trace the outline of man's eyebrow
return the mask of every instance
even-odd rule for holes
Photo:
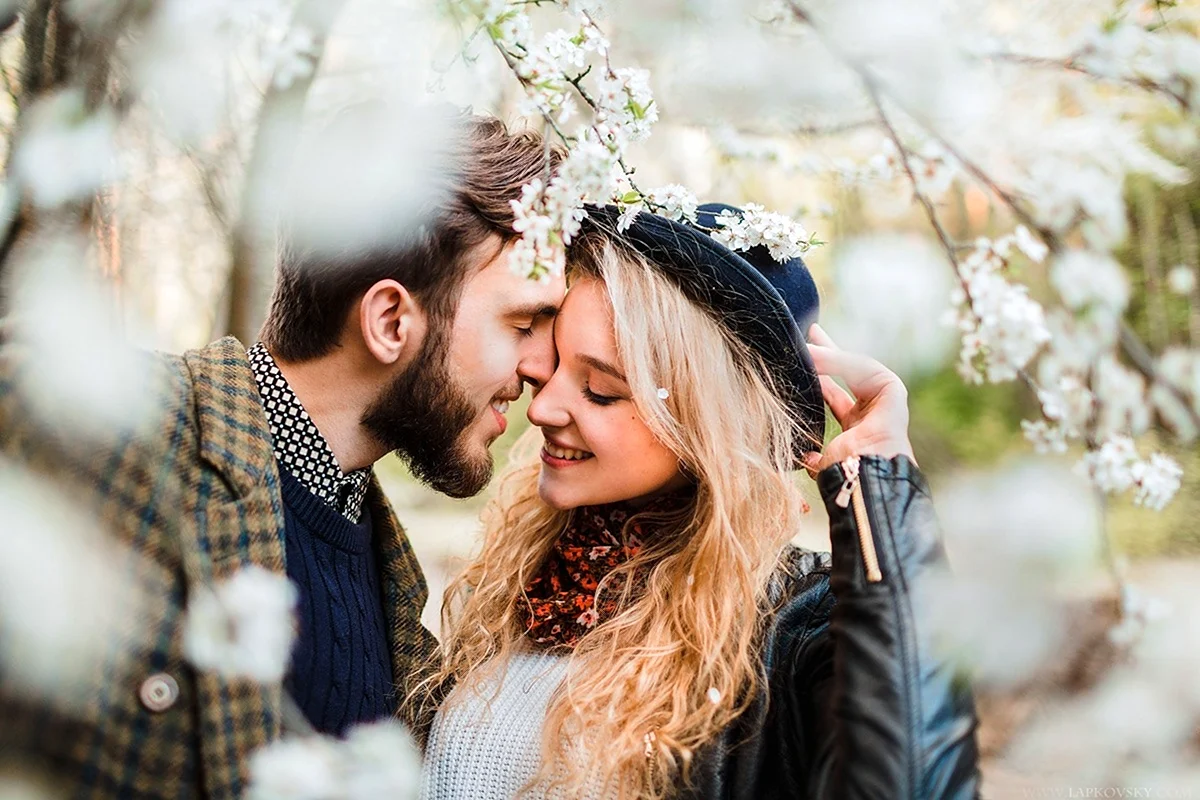
[[[555,306],[550,304],[537,303],[513,307],[509,309],[507,313],[507,317],[536,319],[543,318],[553,318],[557,316],[559,309]]]
[[[623,382],[628,383],[628,381],[624,374],[616,367],[609,363],[593,356],[587,355],[579,355],[579,360],[590,366],[615,378]]]

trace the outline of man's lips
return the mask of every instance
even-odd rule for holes
[[[507,421],[503,414],[492,404],[489,408],[493,415],[499,427],[501,436],[507,430]]]

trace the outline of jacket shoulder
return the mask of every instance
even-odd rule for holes
[[[813,592],[821,594],[828,590],[829,578],[832,568],[832,558],[830,553],[812,550],[794,545],[789,545],[782,554],[768,585],[768,597],[774,606],[785,605],[798,596]]]

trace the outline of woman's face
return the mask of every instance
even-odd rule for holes
[[[656,439],[636,411],[617,351],[611,308],[602,282],[588,278],[572,285],[554,325],[558,364],[550,380],[535,395],[528,412],[530,421],[541,429],[545,439],[539,485],[540,498],[553,508],[564,509],[629,500],[640,500],[687,485],[676,456]]]

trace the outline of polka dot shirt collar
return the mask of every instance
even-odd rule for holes
[[[274,453],[279,462],[313,494],[354,523],[359,521],[371,473],[368,467],[347,474],[342,471],[330,447],[287,382],[273,358],[262,343],[256,343],[248,352],[249,363],[256,379],[272,437]]]

